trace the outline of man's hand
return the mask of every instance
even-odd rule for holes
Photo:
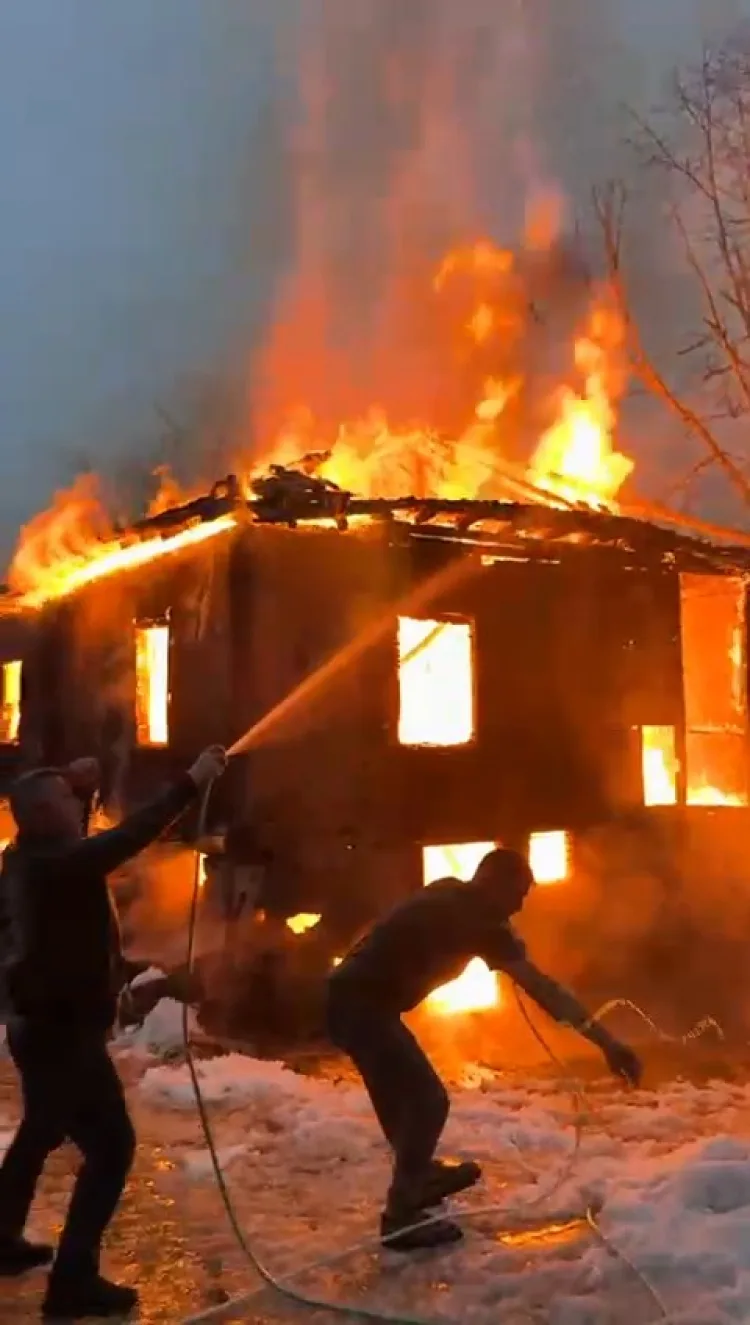
[[[76,794],[85,797],[92,795],[98,789],[100,781],[100,768],[99,761],[93,757],[83,757],[72,762],[64,769],[65,777]]]
[[[202,788],[222,775],[226,770],[228,763],[228,757],[224,747],[215,745],[208,748],[201,753],[188,771],[188,774],[198,788]]]
[[[642,1063],[632,1049],[616,1040],[612,1041],[602,1049],[608,1066],[613,1075],[623,1078],[630,1086],[635,1087],[639,1086],[642,1078]]]

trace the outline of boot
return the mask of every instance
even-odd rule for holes
[[[42,1308],[42,1317],[65,1321],[81,1320],[91,1317],[101,1319],[127,1316],[138,1306],[138,1294],[135,1289],[111,1283],[99,1275],[77,1277],[58,1275],[52,1272]]]
[[[26,1240],[23,1236],[15,1237],[0,1237],[0,1278],[15,1277],[32,1269],[50,1264],[54,1255],[54,1248],[45,1244],[34,1244]]]
[[[410,1207],[396,1208],[389,1206],[381,1217],[381,1241],[386,1249],[404,1252],[442,1247],[453,1244],[461,1240],[463,1236],[461,1228],[455,1222],[443,1217],[431,1218],[429,1210]]]
[[[432,1160],[428,1175],[415,1198],[418,1205],[429,1208],[439,1205],[442,1201],[472,1187],[480,1180],[482,1173],[480,1165],[474,1161],[460,1161]]]

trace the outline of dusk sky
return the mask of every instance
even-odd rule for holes
[[[275,67],[275,28],[292,21],[301,4],[310,14],[322,0],[4,0],[0,9],[0,227],[0,414],[3,478],[0,494],[0,548],[8,550],[18,521],[46,503],[52,489],[69,479],[75,456],[107,457],[149,435],[155,402],[170,401],[185,376],[223,372],[227,364],[240,362],[264,324],[275,271],[285,250],[285,200],[277,137],[277,108],[287,95]],[[632,92],[636,99],[650,96],[673,63],[697,52],[705,5],[687,0],[591,0],[588,10],[617,13],[623,87],[605,70],[592,78],[599,98]],[[722,22],[743,10],[742,0],[726,0]],[[585,22],[586,2],[569,0],[578,24]],[[593,119],[590,107],[572,120]]]

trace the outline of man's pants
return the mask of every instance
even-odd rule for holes
[[[349,1056],[359,1071],[381,1127],[395,1155],[394,1173],[390,1196],[391,1204],[409,1204],[424,1183],[449,1112],[449,1100],[445,1088],[414,1037],[398,1016],[336,989],[335,985],[329,989],[327,1015],[329,1036],[334,1044]]]
[[[96,1029],[55,1025],[17,1018],[8,1025],[8,1045],[21,1079],[24,1116],[0,1168],[0,1234],[13,1237],[22,1234],[40,1175],[49,1154],[67,1140],[74,1143],[83,1156],[58,1250],[55,1275],[87,1276],[98,1272],[100,1243],[122,1194],[135,1152],[135,1137],[121,1083],[107,1050],[106,1035]]]

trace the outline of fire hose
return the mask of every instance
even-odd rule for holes
[[[303,1265],[282,1276],[271,1271],[245,1236],[223,1173],[190,1042],[189,1008],[187,1001],[183,1004],[182,1029],[185,1056],[199,1119],[221,1200],[232,1232],[250,1268],[261,1281],[261,1286],[184,1319],[180,1325],[198,1325],[219,1320],[229,1313],[248,1307],[268,1288],[293,1304],[351,1319],[384,1323],[388,1325],[461,1325],[445,1318],[441,1320],[317,1297],[293,1286],[301,1276],[346,1260],[359,1252],[383,1249],[381,1238],[370,1238]],[[580,1152],[583,1129],[595,1110],[582,1082],[572,1079],[531,1017],[521,994],[516,988],[515,996],[524,1021],[555,1069],[573,1104],[574,1143],[550,1186],[513,1209],[506,1204],[484,1205],[456,1215],[459,1221],[467,1222],[483,1215],[501,1215],[509,1223],[548,1201],[573,1174]],[[636,1278],[658,1314],[653,1319],[668,1321],[672,1314],[667,1304],[645,1273],[615,1244],[599,1223],[600,1208],[590,1201],[579,1214],[603,1246]],[[686,1043],[713,1029],[721,1035],[721,1029],[712,1018],[706,1017],[684,1036],[673,1037],[661,1031],[645,1012],[629,1000],[616,998],[602,1007],[590,1021],[599,1022],[616,1007],[626,1007],[636,1014],[663,1041]],[[187,961],[188,976],[193,970],[201,878],[200,857],[197,849],[188,928]],[[200,808],[198,838],[203,835],[213,783],[205,789]],[[409,1232],[428,1226],[444,1216],[434,1214],[408,1228]],[[522,1159],[522,1166],[530,1172]]]

